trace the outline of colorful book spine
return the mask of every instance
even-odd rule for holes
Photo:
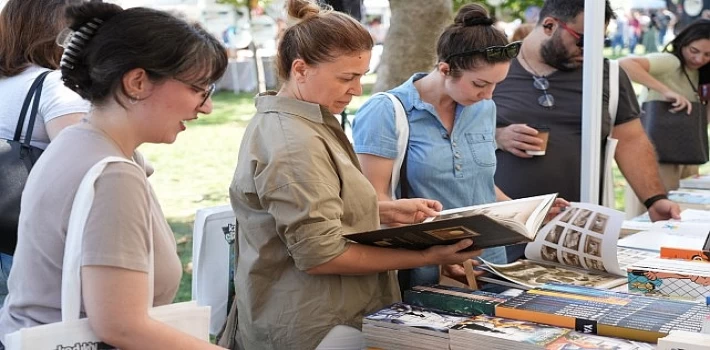
[[[550,285],[528,291],[503,303],[496,306],[496,316],[529,321],[570,328],[583,333],[609,336],[654,343],[672,330],[700,331],[702,320],[710,314],[708,307],[702,304],[676,300],[653,298],[616,292],[598,290],[586,287]]]

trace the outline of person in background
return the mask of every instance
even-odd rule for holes
[[[524,23],[522,24],[521,24],[515,29],[511,38],[511,42],[521,41],[531,32],[535,25],[534,23]]]
[[[507,77],[492,94],[497,107],[497,126],[496,139],[498,146],[495,182],[502,191],[513,198],[526,197],[554,192],[571,201],[578,201],[580,197],[583,73],[583,34],[585,26],[584,19],[584,0],[546,0],[536,27],[523,43],[520,54],[513,62]],[[631,83],[623,70],[619,70],[619,99],[613,134],[618,140],[615,159],[620,169],[638,196],[646,202],[652,221],[679,218],[679,206],[667,198],[665,189],[659,177],[653,148],[639,120],[640,111]],[[600,154],[604,153],[605,141],[611,129],[611,117],[608,112],[608,65],[605,61],[603,74],[602,125]],[[542,141],[530,124],[545,124],[550,130],[545,156],[530,156],[526,151],[538,151]],[[605,26],[614,15],[609,4],[606,0]]]
[[[31,145],[43,149],[67,126],[77,123],[89,110],[89,103],[63,85],[58,67],[62,52],[62,48],[56,45],[55,40],[59,32],[65,27],[64,11],[67,5],[82,3],[80,0],[9,0],[0,13],[0,100],[0,138],[8,140],[13,139],[24,100],[34,80],[43,72],[52,71],[44,80],[37,117],[32,134]],[[12,251],[0,252],[0,307],[7,294],[7,280],[13,261]],[[26,117],[21,136],[23,141],[30,121]],[[17,232],[3,232],[2,237],[6,239],[10,235],[14,236]]]
[[[422,251],[401,250],[355,244],[346,238],[344,234],[378,229],[381,223],[392,224],[419,222],[441,210],[441,204],[435,200],[413,199],[380,202],[375,191],[361,172],[359,163],[350,143],[334,115],[342,112],[353,97],[363,94],[360,79],[368,69],[373,40],[367,29],[347,14],[320,9],[315,3],[305,0],[288,0],[286,4],[287,13],[293,19],[278,47],[276,63],[283,85],[279,91],[260,94],[256,99],[257,112],[250,122],[241,143],[236,170],[230,188],[230,198],[239,226],[237,244],[239,251],[236,267],[236,309],[232,309],[228,322],[238,321],[236,332],[222,336],[246,349],[362,349],[362,317],[400,299],[394,270],[434,264],[458,263],[479,255],[480,251],[461,251],[472,244],[472,240],[463,240],[454,245],[433,247]]]
[[[94,164],[109,156],[131,159],[140,145],[146,143],[173,143],[188,121],[196,119],[199,113],[210,114],[212,106],[210,98],[216,80],[225,72],[228,57],[220,42],[196,24],[189,24],[165,12],[139,7],[124,10],[111,3],[89,2],[66,8],[66,16],[73,35],[61,43],[66,47],[60,63],[64,84],[92,103],[92,110],[83,122],[65,129],[51,143],[30,174],[23,194],[19,236],[14,266],[9,279],[9,294],[0,315],[0,338],[19,329],[61,321],[61,301],[62,267],[68,223],[75,193],[86,173]],[[95,182],[93,203],[85,225],[81,261],[82,309],[94,333],[100,340],[120,349],[220,349],[220,347],[190,336],[151,318],[148,313],[150,298],[154,306],[171,304],[178,289],[182,270],[173,233],[148,182],[143,164],[110,163]],[[153,295],[149,296],[149,268],[154,267]],[[166,38],[172,38],[171,45],[155,45]]]
[[[663,52],[650,54],[642,56],[631,56],[620,59],[619,64],[627,73],[632,81],[642,84],[645,88],[640,97],[641,102],[652,101],[667,101],[672,102],[673,112],[679,113],[679,119],[683,113],[693,113],[691,102],[700,102],[698,92],[701,86],[710,83],[710,19],[698,19],[683,29],[666,47]],[[667,191],[678,189],[682,178],[698,174],[700,166],[694,165],[659,163],[661,179]],[[643,209],[638,198],[627,188],[626,205],[627,213],[634,216],[642,213]],[[689,130],[684,132],[693,132]]]
[[[493,27],[494,21],[480,4],[467,4],[459,10],[453,23],[444,30],[437,43],[438,62],[434,70],[428,73],[417,73],[401,85],[389,91],[400,100],[406,113],[410,128],[406,160],[406,179],[400,179],[406,188],[397,192],[400,197],[406,193],[414,197],[432,198],[441,201],[446,210],[510,199],[495,187],[493,176],[496,168],[495,151],[495,126],[496,106],[490,98],[497,84],[505,78],[511,61],[518,53],[520,42],[509,43],[504,33]],[[398,131],[395,125],[395,106],[386,95],[379,95],[370,99],[358,110],[353,126],[354,147],[365,175],[373,185],[380,200],[391,200],[390,185],[395,160],[398,156],[397,137]],[[416,269],[399,271],[400,289],[405,290],[417,285],[439,283],[439,266],[427,266]],[[506,263],[505,247],[485,249],[482,258],[494,263]],[[444,274],[459,279],[463,275],[461,265],[443,266]]]

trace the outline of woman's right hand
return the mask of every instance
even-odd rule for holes
[[[681,95],[671,90],[669,90],[662,94],[665,97],[666,101],[671,102],[673,108],[670,109],[671,112],[676,113],[687,109],[687,114],[690,115],[692,111],[692,103],[688,99]]]
[[[480,256],[483,250],[466,251],[462,251],[473,244],[472,239],[464,239],[454,244],[446,245],[434,246],[422,251],[422,253],[425,257],[426,265],[433,265],[456,264],[461,263],[466,260]]]

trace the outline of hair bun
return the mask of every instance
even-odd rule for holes
[[[317,16],[322,12],[321,8],[315,3],[311,1],[307,0],[288,0],[285,6],[287,14],[290,19],[289,24],[292,25]]]
[[[460,8],[455,18],[454,23],[457,25],[466,27],[475,26],[489,26],[494,24],[494,20],[489,17],[489,13],[482,5],[474,3],[464,5]]]

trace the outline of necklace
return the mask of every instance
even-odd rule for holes
[[[520,53],[520,59],[519,61],[524,64],[523,68],[531,72],[534,76],[539,77],[545,77],[545,75],[539,74],[532,66],[525,56],[524,51],[525,50],[521,50]]]
[[[695,94],[696,98],[704,105],[707,104],[707,101],[701,101],[698,89],[692,82],[685,68],[681,68],[686,78],[692,89]]]

